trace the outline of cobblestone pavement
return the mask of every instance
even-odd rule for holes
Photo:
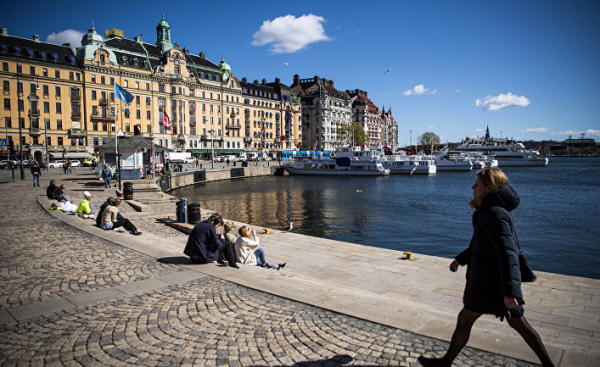
[[[416,357],[422,354],[430,355],[443,353],[448,343],[401,330],[369,322],[260,292],[208,276],[189,281],[185,281],[132,294],[126,294],[19,321],[0,322],[0,366],[131,366],[297,366],[386,365],[417,366]],[[159,277],[175,276],[185,270],[177,265],[161,263],[150,257],[101,239],[94,238],[52,217],[37,204],[36,195],[45,194],[45,188],[30,188],[29,174],[26,180],[0,184],[6,194],[0,225],[0,279],[2,286],[0,297],[0,312],[9,312],[19,307]],[[531,366],[524,362],[467,347],[454,365],[483,366]],[[167,226],[158,225],[150,215],[135,217],[140,229],[174,235]],[[47,185],[48,175],[43,175],[43,182]],[[95,200],[96,205],[105,198]]]

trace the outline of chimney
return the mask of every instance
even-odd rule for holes
[[[242,80],[243,83],[247,83],[248,82],[247,77],[243,77]]]
[[[275,84],[280,84],[281,81],[280,78],[275,78]]]
[[[295,86],[300,84],[299,81],[299,76],[300,75],[296,74],[295,73],[293,81],[293,85]]]
[[[262,85],[266,85],[266,80],[267,79],[263,78],[261,83]]]
[[[4,36],[8,36],[8,32],[7,28],[0,28],[0,35]]]
[[[40,41],[39,35],[34,34],[32,38],[33,40],[34,41],[39,43]]]
[[[205,59],[205,53],[204,52],[200,52],[199,55],[202,59]]]

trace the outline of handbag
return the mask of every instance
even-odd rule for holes
[[[534,282],[537,278],[533,271],[529,266],[527,260],[523,254],[522,251],[519,245],[519,264],[521,275],[521,282]]]
[[[524,255],[517,237],[515,231],[514,234],[519,251],[518,259],[519,261],[519,265],[521,276],[521,282],[534,282],[538,278],[533,271],[529,266],[527,260]]]

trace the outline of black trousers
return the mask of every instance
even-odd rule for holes
[[[137,231],[136,227],[127,219],[125,218],[121,218],[114,222],[113,223],[113,229],[118,228],[122,226],[123,227],[127,230],[131,232],[137,232]]]

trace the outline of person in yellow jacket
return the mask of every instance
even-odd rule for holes
[[[92,211],[90,207],[91,195],[88,191],[83,192],[84,198],[79,204],[77,210],[77,215],[85,219],[94,219],[95,215],[93,211]]]

